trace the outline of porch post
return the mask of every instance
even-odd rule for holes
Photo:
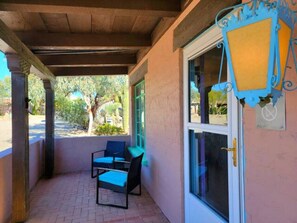
[[[12,99],[12,189],[13,193],[12,198],[12,222],[23,222],[28,218],[29,204],[29,154],[28,131],[28,114],[27,110],[28,106],[28,76],[31,65],[21,58],[16,54],[6,54],[8,67],[11,73]]]
[[[46,94],[46,126],[45,147],[45,176],[50,179],[53,175],[54,167],[54,112],[55,114],[54,107],[54,93],[53,84],[50,80],[45,80],[43,81]]]

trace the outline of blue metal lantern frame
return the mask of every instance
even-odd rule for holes
[[[216,18],[216,23],[218,27],[222,29],[223,42],[219,43],[218,47],[223,46],[221,68],[223,64],[223,55],[225,50],[226,54],[231,78],[231,83],[235,96],[239,99],[243,99],[248,104],[253,107],[260,102],[260,99],[271,95],[274,104],[281,95],[281,91],[273,89],[282,81],[284,90],[295,90],[297,87],[292,88],[293,84],[291,81],[284,81],[285,75],[284,73],[283,80],[281,80],[281,68],[279,52],[279,46],[278,31],[280,28],[279,19],[286,23],[291,30],[291,43],[289,47],[292,51],[295,63],[295,67],[297,72],[297,59],[294,50],[294,46],[297,42],[297,40],[292,39],[295,24],[297,20],[296,17],[296,13],[290,9],[285,1],[279,0],[274,2],[254,0],[247,3],[224,9],[220,12],[218,14]],[[266,20],[267,19],[271,19],[270,41],[268,67],[266,89],[258,89],[239,91],[237,87],[232,61],[227,34],[228,32],[259,22]],[[221,77],[221,69],[220,69],[218,85],[214,87],[214,89],[224,91],[231,91],[230,84],[220,83]],[[236,9],[241,8],[236,17],[234,14],[225,16],[222,20],[218,20],[218,17],[224,12],[231,9]],[[278,73],[274,74],[275,66]],[[294,5],[297,3],[293,2],[291,3]]]

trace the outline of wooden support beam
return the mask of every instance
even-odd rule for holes
[[[216,16],[219,11],[225,8],[236,4],[242,2],[238,0],[226,0],[222,1],[212,0],[201,0],[194,8],[179,25],[175,28],[174,33],[173,50],[176,50],[178,48],[183,47],[192,40],[204,31],[213,24]]]
[[[126,75],[128,72],[128,68],[126,67],[56,67],[54,68],[50,68],[53,73],[57,76],[76,76],[95,75]]]
[[[118,49],[138,49],[152,46],[151,45],[151,39],[149,35],[127,34],[81,34],[59,33],[53,33],[17,32],[18,37],[32,50],[95,50]]]
[[[29,208],[29,154],[28,131],[29,130],[28,123],[28,76],[30,68],[30,65],[23,60],[16,54],[8,54],[6,55],[8,67],[11,73],[12,89],[12,192],[13,190],[12,199],[12,222],[24,222],[27,220]]]
[[[45,176],[50,179],[53,175],[54,169],[54,121],[55,109],[54,97],[55,99],[54,88],[53,83],[52,83],[48,80],[43,80],[46,97],[46,126],[45,131],[46,129],[45,136]]]
[[[12,31],[5,25],[1,19],[0,20],[0,45],[3,46],[4,44],[6,49],[0,49],[5,53],[9,52],[9,48],[12,48],[20,57],[24,59],[29,63],[31,64],[42,73],[42,77],[41,75],[40,78],[45,79],[54,80],[55,78],[48,68],[44,66],[40,60],[28,49]]]
[[[148,71],[148,60],[145,60],[135,71],[129,74],[129,86],[132,86],[136,84],[142,80],[143,80],[145,75]]]
[[[46,66],[51,67],[89,67],[112,66],[127,66],[136,64],[136,55],[134,54],[100,54],[98,55],[94,54],[73,54],[69,55],[50,55],[43,56],[45,55],[40,55],[38,56],[39,58]]]
[[[49,0],[45,1],[35,0],[1,0],[0,5],[0,10],[24,12],[54,13],[85,14],[108,14],[106,15],[116,14],[122,16],[155,16],[164,17],[162,16],[172,17],[176,16],[181,10],[180,0],[111,0],[86,0],[82,1],[64,0]]]

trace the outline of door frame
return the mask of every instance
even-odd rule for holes
[[[183,82],[184,122],[184,198],[185,218],[185,222],[187,223],[189,219],[190,213],[189,199],[186,197],[190,195],[189,158],[189,129],[196,126],[196,124],[189,123],[189,109],[188,105],[189,101],[188,96],[189,96],[188,81],[188,61],[197,57],[217,45],[217,43],[221,41],[223,37],[220,29],[215,24],[183,48]],[[238,168],[228,168],[228,178],[229,178],[237,174],[238,181],[235,185],[239,185],[239,192],[234,196],[240,196],[237,198],[239,203],[236,207],[232,207],[233,213],[229,212],[231,222],[233,218],[240,219],[240,223],[245,223],[245,213],[244,178],[244,165],[245,167],[244,159],[243,129],[242,120],[242,106],[237,101],[232,91],[231,95],[232,101],[236,100],[236,104],[232,102],[231,108],[228,112],[228,123],[231,118],[238,120],[232,122],[228,127],[224,126],[211,126],[211,131],[219,133],[225,132],[227,127],[229,131],[236,129],[235,134],[237,135],[228,138],[228,145],[232,144],[233,137],[237,137],[238,164]],[[228,159],[231,159],[232,154],[228,152]],[[208,207],[200,201],[202,206]],[[229,188],[235,187],[234,185],[230,185]],[[230,193],[229,194],[229,201],[230,199]],[[229,179],[228,182],[232,182]]]

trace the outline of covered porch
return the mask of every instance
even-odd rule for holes
[[[197,158],[189,159],[192,149],[200,149],[198,142],[204,133],[198,127],[202,125],[207,129],[211,124],[206,116],[201,123],[187,121],[191,117],[190,97],[186,97],[195,82],[200,89],[203,80],[198,75],[204,75],[204,58],[196,58],[215,46],[222,37],[216,32],[216,38],[208,35],[214,24],[217,13],[223,9],[247,1],[229,0],[224,1],[206,0],[129,0],[77,1],[1,0],[0,5],[0,50],[5,53],[12,76],[12,148],[0,154],[0,223],[15,222],[157,222],[187,223],[192,222],[206,222],[213,217],[220,223],[236,223],[281,222],[288,223],[297,219],[295,208],[297,196],[295,188],[297,178],[295,173],[297,156],[295,148],[297,142],[296,113],[296,91],[287,94],[284,110],[288,124],[283,132],[256,128],[256,111],[248,107],[242,107],[238,101],[232,104],[237,107],[231,118],[240,124],[232,126],[238,129],[239,140],[238,149],[238,162],[243,174],[237,179],[241,192],[234,195],[241,203],[234,208],[228,204],[229,195],[233,195],[232,184],[225,183],[227,189],[225,207],[229,215],[224,218],[210,206],[192,192],[189,183],[205,193],[209,188],[199,188],[201,183],[207,184],[207,169],[205,168],[204,178],[200,183],[201,175],[193,175],[189,169],[190,165],[200,174]],[[56,78],[62,76],[91,76],[93,75],[128,75],[129,79],[130,113],[129,134],[125,136],[56,138],[54,127],[54,107]],[[130,206],[128,210],[97,206],[95,200],[95,181],[90,176],[91,153],[100,148],[105,148],[107,140],[119,140],[126,141],[127,146],[145,152],[145,161],[142,170],[143,196],[130,196]],[[30,71],[42,79],[46,96],[46,122],[45,139],[32,142],[28,141],[28,75]],[[227,120],[224,126],[215,125],[211,127],[214,133],[224,135],[231,142],[228,131],[231,124]],[[137,114],[137,87],[139,83],[145,92],[145,99],[140,97],[144,108],[141,114]],[[110,199],[121,204],[122,200],[121,194],[103,191],[103,199]],[[187,58],[185,49],[199,39],[206,39],[194,50],[189,49],[191,56]],[[216,156],[210,157],[214,168],[220,168],[220,146],[217,150]],[[217,81],[217,71],[212,75],[207,74],[208,85],[201,88],[212,90],[211,83]],[[288,58],[288,77],[295,78],[293,57]],[[137,118],[144,119],[146,126],[139,135]],[[208,106],[208,92],[204,91],[200,99]],[[205,218],[191,217],[190,212],[200,215],[200,211],[205,213]],[[225,172],[232,169],[238,171],[239,167],[229,165]],[[231,154],[225,155],[227,164],[231,162]],[[216,178],[225,177],[228,181],[233,177],[226,174]],[[200,112],[196,108],[192,110],[197,117]],[[193,81],[187,79],[189,74],[193,74]],[[193,198],[194,204],[190,203],[187,196]],[[207,106],[203,113],[209,115]],[[237,215],[238,222],[230,216]],[[192,62],[192,69],[186,68]],[[188,132],[192,133],[192,138],[188,137]],[[215,135],[213,143],[217,145]],[[138,139],[142,148],[138,148]],[[290,8],[297,7],[291,3]],[[218,185],[214,184],[214,191]]]

